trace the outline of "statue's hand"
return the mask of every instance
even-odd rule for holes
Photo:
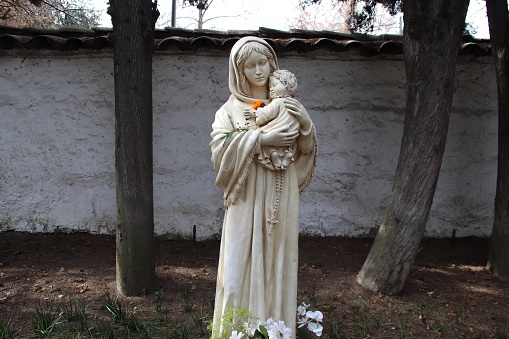
[[[301,103],[297,100],[293,98],[286,98],[284,104],[285,102],[285,106],[290,114],[294,115],[299,122],[301,126],[301,130],[309,130],[311,124],[311,120],[309,115],[307,111]]]
[[[286,126],[281,128],[264,133],[261,134],[261,145],[264,146],[285,147],[289,147],[298,136],[300,134],[296,131],[288,132],[288,126]]]

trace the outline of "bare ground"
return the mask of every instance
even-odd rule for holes
[[[324,314],[324,338],[509,338],[509,285],[492,276],[485,268],[490,240],[473,238],[456,239],[453,243],[450,239],[425,239],[403,292],[397,296],[384,296],[364,289],[356,283],[355,278],[369,250],[372,239],[333,238],[300,238],[299,287],[299,300],[310,302],[312,309],[320,309]],[[117,294],[115,283],[115,241],[114,236],[82,234],[33,234],[14,232],[0,233],[0,320],[11,319],[21,335],[32,336],[34,308],[49,302],[79,300],[86,302],[88,316],[96,320],[108,316],[104,306],[105,296],[109,295],[120,300],[129,309],[144,319],[154,319],[164,313],[168,329],[192,315],[207,323],[212,315],[219,241],[196,242],[156,239],[156,291],[165,291],[160,300],[160,311],[156,312],[156,299],[153,292],[141,297],[125,297]]]

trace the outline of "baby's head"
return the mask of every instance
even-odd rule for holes
[[[292,73],[287,70],[276,70],[270,74],[269,83],[270,98],[273,99],[279,97],[294,97],[298,86],[296,77]]]

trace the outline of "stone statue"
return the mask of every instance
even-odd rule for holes
[[[213,338],[222,334],[221,318],[227,309],[247,309],[262,321],[271,317],[282,321],[295,332],[297,297],[299,211],[299,193],[310,183],[315,166],[316,148],[316,133],[315,128],[305,108],[296,100],[290,97],[283,99],[286,112],[297,120],[299,128],[293,129],[288,125],[272,128],[268,126],[279,118],[267,123],[266,130],[258,126],[253,118],[246,119],[246,113],[254,104],[269,106],[269,75],[278,69],[277,57],[270,45],[262,39],[254,37],[244,37],[233,46],[229,60],[229,87],[231,94],[228,100],[216,113],[211,138],[212,161],[217,172],[216,183],[224,192],[225,214],[223,224],[215,301]],[[291,149],[293,161],[289,162],[285,169],[276,169],[270,156],[268,162],[264,154],[264,148]],[[282,115],[281,103],[277,105],[278,115]]]
[[[262,134],[272,130],[287,126],[287,131],[299,131],[300,125],[297,119],[293,115],[289,114],[284,104],[285,98],[291,97],[295,97],[297,86],[297,81],[294,75],[286,70],[277,70],[272,72],[269,78],[269,95],[271,102],[265,107],[262,102],[244,110],[245,114],[248,119],[254,119],[255,126],[263,126]],[[286,169],[293,160],[293,151],[291,147],[282,147],[278,148],[271,146],[265,146],[261,148],[263,153],[259,155],[259,161],[267,163],[271,162],[275,169]]]

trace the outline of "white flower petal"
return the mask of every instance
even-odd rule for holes
[[[306,313],[307,308],[302,305],[300,305],[299,307],[298,305],[297,311],[297,315],[300,317],[304,316]]]
[[[312,312],[314,311],[307,311],[306,313],[306,317],[307,317],[314,320],[321,322],[323,320],[323,316],[322,312],[318,311]]]
[[[240,339],[244,338],[244,333],[235,331],[232,331],[232,333],[230,337],[228,338],[231,339]]]
[[[274,322],[277,322],[272,318],[270,318],[266,320],[265,323],[263,323],[261,324],[265,325],[266,328],[270,327]]]
[[[292,339],[292,330],[288,327],[285,325],[283,321],[273,321],[269,328],[268,327],[267,331],[269,335],[269,339],[281,339],[279,338],[288,339]]]
[[[310,322],[307,327],[308,329],[308,330],[312,331],[315,335],[320,336],[322,335],[323,326],[318,323]]]
[[[258,327],[249,327],[247,331],[247,333],[249,337],[253,337],[258,329]]]

